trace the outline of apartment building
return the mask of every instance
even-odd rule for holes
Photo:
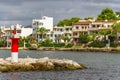
[[[51,34],[51,31],[53,31],[53,18],[51,17],[43,16],[42,19],[33,19],[32,24],[33,31],[32,35],[36,38],[37,42],[41,41],[39,40],[44,40],[46,37],[46,35],[42,36],[41,35],[37,30],[39,29],[37,28],[45,27],[43,28],[47,29],[48,32],[46,33],[49,34]],[[48,36],[49,35],[47,35],[47,36]],[[44,39],[42,39],[42,38],[43,38]]]
[[[97,33],[101,30],[110,29],[112,29],[111,26],[112,25],[117,22],[120,22],[117,20],[79,20],[79,22],[74,23],[72,28],[73,36],[73,41],[74,43],[78,43],[79,41],[79,35],[82,34],[88,34]]]
[[[72,28],[73,36],[73,41],[74,43],[78,43],[79,41],[79,35],[82,34],[88,34],[88,30],[91,26],[92,21],[91,23],[91,21],[81,20],[78,22],[74,23]]]
[[[35,31],[39,28],[43,27],[50,31],[54,30],[53,29],[53,17],[51,17],[43,16],[42,19],[33,19],[32,23],[33,31]]]

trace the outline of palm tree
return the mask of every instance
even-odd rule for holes
[[[29,41],[29,43],[33,44],[37,41],[35,41],[35,37],[34,37],[30,35],[30,36],[27,37],[27,38]],[[27,40],[25,38],[22,39]]]
[[[120,23],[114,23],[112,26],[112,35],[115,35],[117,41],[118,32],[119,34],[120,32]]]
[[[107,40],[109,39],[105,37],[109,37],[107,36],[111,34],[111,30],[109,29],[105,29],[107,30],[103,30],[99,31],[99,34],[104,36],[105,40]]]
[[[55,39],[57,42],[58,44],[62,38],[62,36],[61,35],[57,35],[55,38]]]
[[[38,33],[38,43],[39,41],[39,33],[41,36],[41,40],[43,40],[43,37],[47,31],[46,28],[42,27],[40,29],[39,27],[37,31]]]
[[[62,35],[61,37],[63,41],[64,39],[65,44],[68,44],[66,43],[70,40],[68,36]]]

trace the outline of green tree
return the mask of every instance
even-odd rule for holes
[[[26,38],[30,41],[28,42],[32,44],[36,43],[35,38],[36,37],[34,37],[30,35],[31,36],[29,36]]]
[[[111,8],[106,8],[104,9],[103,9],[101,13],[98,15],[97,20],[116,20],[117,19],[115,14]]]
[[[70,25],[70,21],[67,19],[65,19],[61,21],[59,22],[58,22],[57,26],[65,26],[63,25],[69,26]]]
[[[80,34],[79,37],[79,42],[82,43],[88,43],[90,40],[90,38],[88,34]]]
[[[27,36],[29,37],[23,37],[22,39],[22,36],[19,42],[19,47],[23,47],[25,44],[25,47],[31,47],[31,44],[33,44],[35,40],[36,39],[31,36]]]
[[[72,26],[73,23],[74,25],[74,23],[79,21],[81,19],[77,17],[74,17],[70,19],[65,19],[58,22],[57,26],[64,26],[64,25],[68,26]]]
[[[120,11],[114,13],[116,13],[117,20],[120,20]]]
[[[63,41],[64,39],[65,44],[66,43],[70,40],[68,36],[62,35],[61,37]]]
[[[110,38],[111,40],[110,36],[111,38],[111,30],[109,29],[105,29],[107,30],[101,30],[100,29],[99,34],[104,36],[105,37],[101,40],[104,41],[105,45],[106,43],[110,45],[110,40],[111,42]]]
[[[70,19],[70,26],[79,21],[81,19],[77,17],[74,17]]]
[[[93,20],[95,18],[93,17],[87,17],[83,19],[85,20],[89,20],[89,19]]]
[[[99,34],[104,35],[106,35],[111,34],[111,30],[107,29],[105,30],[101,30],[100,29]]]
[[[56,35],[55,39],[57,42],[58,44],[59,42],[62,38],[62,36],[60,35]]]
[[[46,37],[45,41],[40,41],[38,45],[40,47],[53,47],[53,43],[50,39],[49,37]]]
[[[37,31],[38,33],[39,34],[42,36],[41,40],[43,40],[43,37],[47,31],[46,28],[42,27],[40,29],[39,27]],[[38,39],[39,39],[39,35],[38,35]],[[39,40],[38,40],[38,41],[39,41]]]

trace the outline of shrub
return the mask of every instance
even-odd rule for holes
[[[0,41],[0,47],[3,47],[3,43],[4,43],[1,39]]]
[[[38,47],[53,47],[53,43],[51,42],[40,41]]]
[[[54,47],[64,47],[65,45],[65,43],[54,43]]]
[[[101,48],[106,46],[106,43],[104,42],[94,41],[87,46],[92,47],[97,47]]]
[[[69,43],[64,47],[69,48],[71,48],[74,44],[73,43]]]
[[[24,42],[25,41],[21,40],[19,42],[19,47],[23,47],[24,46]]]
[[[120,43],[112,42],[110,43],[110,47],[119,47],[120,45]]]
[[[79,37],[79,42],[82,43],[87,43],[91,40],[91,36],[90,36],[87,34],[80,34]]]

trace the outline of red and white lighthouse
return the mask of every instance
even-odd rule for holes
[[[11,50],[11,54],[12,62],[18,62],[18,40],[19,42],[20,38],[16,37],[16,32],[17,34],[16,29],[12,32],[14,33],[14,37],[10,39],[12,40]]]

